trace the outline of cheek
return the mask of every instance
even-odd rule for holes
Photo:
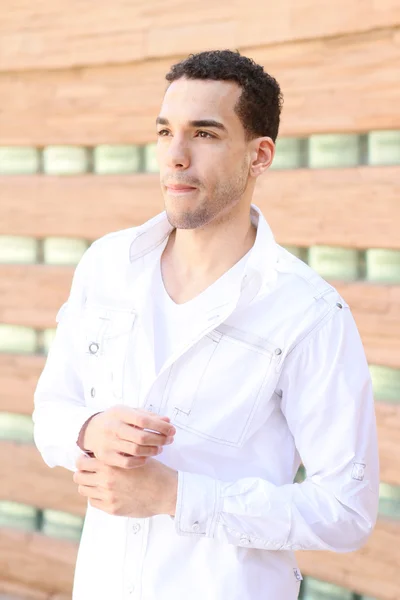
[[[153,151],[150,150],[148,156],[147,154],[145,159],[146,165],[146,167],[150,164],[158,163],[159,168],[161,172],[165,160],[164,155],[165,157],[165,152],[159,144],[157,144],[157,145]]]

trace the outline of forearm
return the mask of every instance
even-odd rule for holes
[[[34,409],[32,417],[34,424],[34,437],[36,445],[42,455],[44,460],[50,467],[61,466],[71,470],[75,470],[75,462],[81,451],[76,443],[83,424],[98,410],[88,408],[85,403],[84,394],[77,361],[77,351],[72,338],[74,322],[64,309],[62,318],[58,326],[55,339],[48,355],[44,369],[39,379],[34,395]]]
[[[339,552],[354,551],[362,545],[370,534],[375,523],[377,507],[375,494],[371,492],[368,484],[361,482],[353,503],[349,500],[345,503],[331,491],[309,480],[299,484],[276,486],[260,478],[248,478],[229,483],[215,480],[210,477],[179,472],[177,508],[175,520],[177,532],[182,535],[210,537],[231,544],[270,550],[329,550]]]
[[[34,423],[34,441],[46,464],[51,467],[61,466],[74,472],[76,459],[82,451],[77,444],[79,433],[83,425],[92,414],[92,410],[84,406],[76,406],[61,400],[57,400],[53,397],[46,400],[43,396],[37,395],[35,409],[32,416]]]
[[[178,488],[178,471],[171,469],[168,478],[168,483],[166,487],[166,492],[163,500],[161,509],[163,514],[167,514],[171,517],[175,517],[176,513],[177,506]]]

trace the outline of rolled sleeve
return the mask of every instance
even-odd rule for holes
[[[175,526],[178,534],[183,535],[197,537],[205,536],[208,537],[214,537],[215,530],[217,519],[220,509],[221,496],[220,489],[221,485],[219,481],[203,475],[185,472],[178,472],[178,485],[177,502],[175,518]]]

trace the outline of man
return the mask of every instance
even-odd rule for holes
[[[215,600],[295,600],[302,577],[292,551],[314,549],[350,552],[363,545],[373,529],[377,514],[379,469],[375,418],[370,376],[362,344],[348,305],[331,285],[276,243],[262,213],[251,203],[256,181],[273,162],[282,101],[279,84],[252,60],[231,51],[212,51],[193,55],[172,67],[157,123],[160,177],[166,212],[139,227],[106,235],[91,246],[75,271],[69,300],[59,312],[57,334],[35,394],[35,441],[47,464],[74,470],[73,480],[88,504],[75,575],[74,600],[168,599]],[[308,475],[304,483],[292,483],[301,461]]]

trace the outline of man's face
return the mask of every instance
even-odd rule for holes
[[[174,227],[184,229],[193,229],[201,227],[227,214],[240,200],[247,186],[249,171],[250,156],[243,126],[234,109],[241,93],[241,88],[233,82],[202,80],[190,80],[183,78],[172,83],[166,92],[157,121],[158,144],[157,148],[161,185],[168,219]]]

